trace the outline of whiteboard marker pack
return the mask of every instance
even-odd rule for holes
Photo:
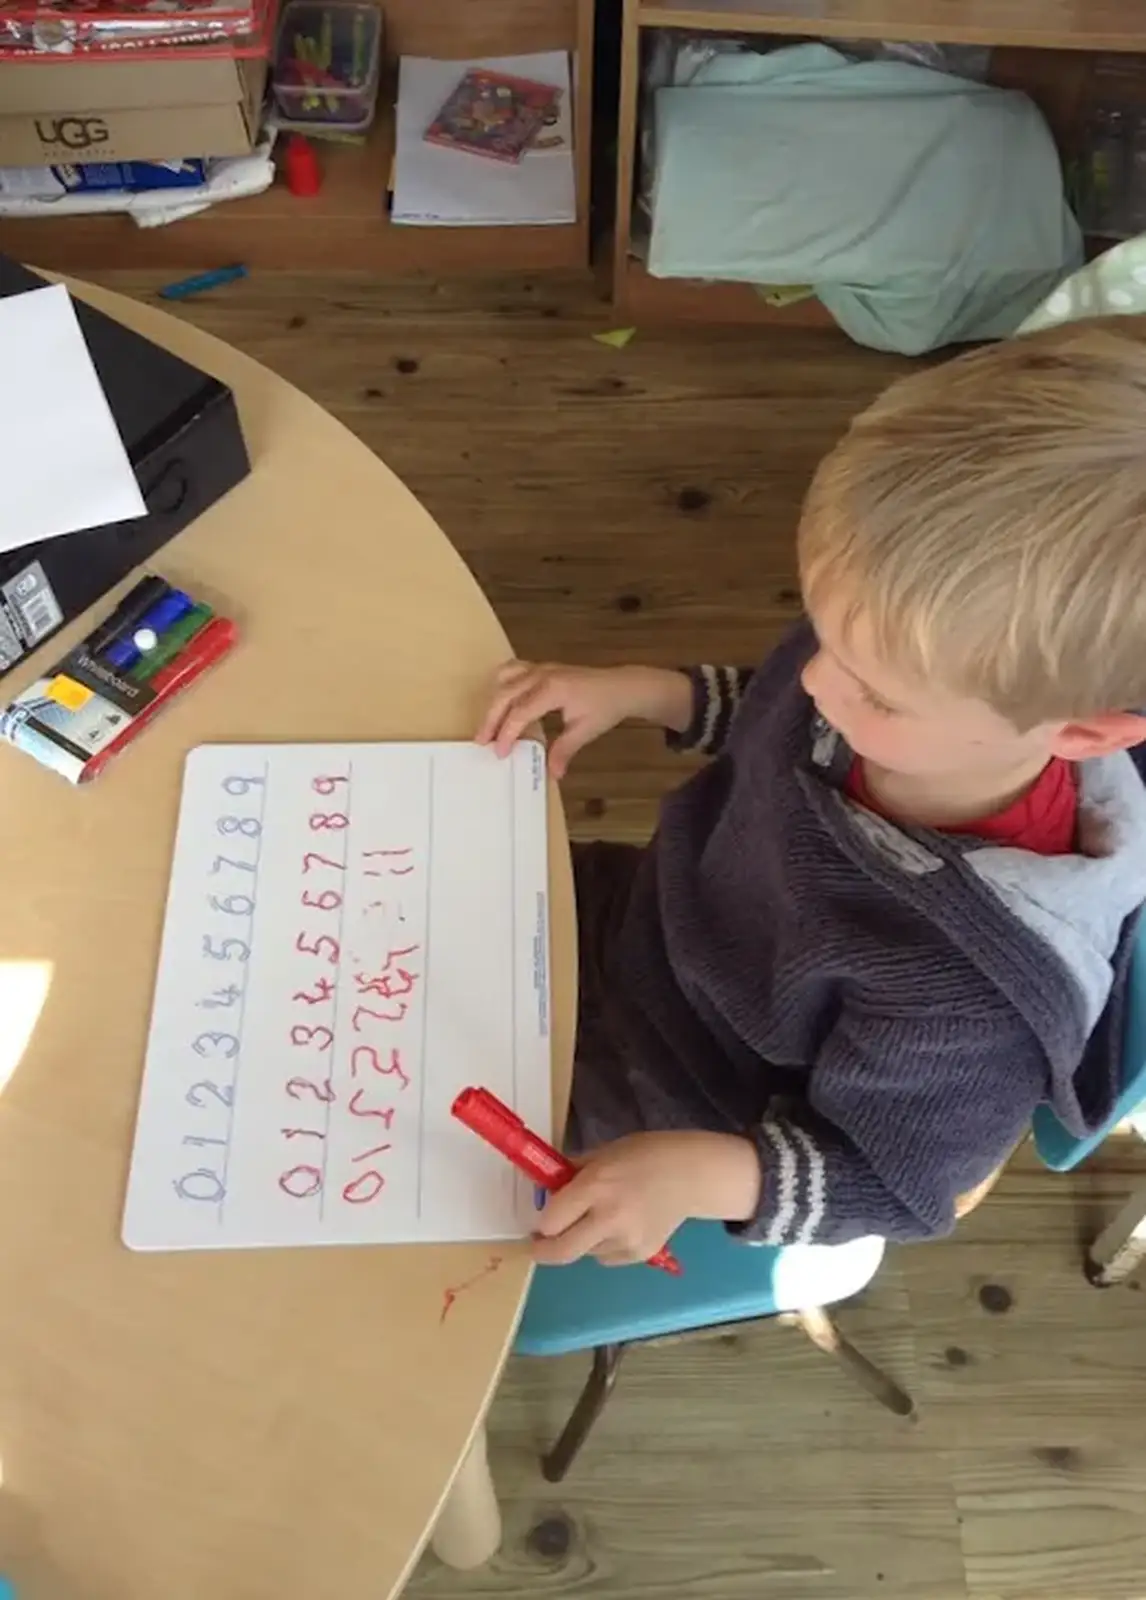
[[[157,576],[147,576],[131,590],[114,612],[74,649],[0,712],[0,737],[74,784],[90,782],[165,706],[233,648],[237,635],[236,625]]]

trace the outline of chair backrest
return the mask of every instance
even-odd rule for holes
[[[1121,1059],[1122,1086],[1111,1112],[1101,1127],[1081,1138],[1071,1134],[1046,1105],[1037,1109],[1032,1127],[1038,1155],[1052,1170],[1063,1171],[1073,1168],[1101,1144],[1114,1127],[1146,1101],[1146,916],[1146,912],[1139,917],[1128,977],[1127,1006]]]

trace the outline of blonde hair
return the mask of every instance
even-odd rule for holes
[[[881,657],[898,670],[987,703],[1018,727],[1146,706],[1146,318],[1116,317],[1060,326],[979,350],[897,381],[860,416],[815,473],[798,532],[801,575],[810,605],[830,595],[845,597],[851,619],[862,611]]]

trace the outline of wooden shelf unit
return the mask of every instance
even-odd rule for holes
[[[141,229],[123,215],[0,220],[0,252],[52,270],[75,273],[129,267],[195,271],[239,261],[253,269],[362,270],[377,274],[490,272],[585,268],[589,258],[589,191],[594,0],[381,0],[385,21],[384,46],[390,69],[380,98],[377,124],[364,145],[318,143],[324,178],[321,194],[310,200],[295,199],[280,180],[262,195],[221,204],[195,217],[160,228]],[[393,149],[393,97],[396,57],[405,54],[459,59],[540,51],[568,50],[574,69],[574,128],[578,218],[574,224],[518,227],[423,227],[392,224],[386,214],[385,195]]]
[[[617,152],[616,218],[612,264],[612,295],[618,314],[636,320],[745,322],[822,328],[832,320],[814,298],[779,308],[768,305],[749,285],[653,279],[631,251],[632,217],[636,169],[642,37],[647,30],[669,27],[690,32],[787,36],[796,38],[892,40],[990,46],[992,50],[990,82],[1025,92],[1039,105],[1064,156],[1076,148],[1095,59],[1100,55],[1146,56],[1146,0],[719,0],[624,0]]]

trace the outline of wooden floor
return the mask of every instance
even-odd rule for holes
[[[865,1300],[841,1313],[848,1333],[916,1396],[919,1418],[908,1424],[883,1412],[797,1334],[777,1328],[633,1353],[605,1418],[565,1486],[547,1487],[536,1469],[537,1448],[557,1430],[583,1377],[584,1363],[512,1361],[492,1418],[493,1461],[508,1519],[503,1552],[486,1572],[460,1577],[426,1558],[411,1587],[420,1600],[565,1596],[596,1600],[1142,1600],[1146,1597],[1146,1294],[1090,1290],[1078,1270],[1080,1247],[1146,1164],[1130,1143],[1115,1140],[1081,1176],[1054,1179],[1022,1153],[993,1195],[949,1243],[896,1251]],[[857,350],[830,334],[704,330],[642,332],[621,352],[592,341],[610,320],[585,287],[569,284],[387,285],[260,276],[187,306],[183,314],[256,356],[315,396],[382,455],[424,501],[472,565],[522,655],[585,660],[755,660],[797,609],[791,537],[800,496],[813,463],[857,409],[904,363]],[[660,795],[684,770],[650,733],[619,732],[584,757],[567,784],[570,819],[577,834],[644,838]],[[156,281],[134,275],[104,280],[144,294]]]

